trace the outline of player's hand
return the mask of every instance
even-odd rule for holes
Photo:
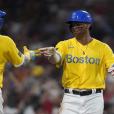
[[[55,47],[47,47],[38,49],[40,52],[40,54],[47,58],[50,62],[50,63],[55,64],[60,62],[61,61],[61,57],[59,53],[57,52]],[[36,52],[36,54],[37,54],[37,53]]]
[[[30,52],[30,50],[26,47],[28,46],[24,46],[23,48],[24,52],[23,52],[26,59],[30,60],[31,59]]]
[[[41,55],[39,50],[30,50],[25,46],[23,47],[25,59],[30,60],[35,58],[35,56],[37,56]]]
[[[41,56],[40,50],[39,49],[35,49],[34,51],[33,49],[35,56]]]
[[[108,70],[109,74],[110,72],[113,77],[114,75],[114,65],[111,65],[113,66],[109,68]]]
[[[24,46],[23,48],[24,52],[25,59],[26,58],[29,60],[33,59],[37,56],[38,56],[42,55],[40,54],[40,50],[38,49],[34,50],[30,50],[26,47],[28,46]]]
[[[53,56],[56,52],[56,49],[53,47],[46,47],[44,48],[40,48],[39,50],[41,55],[46,56],[44,57],[49,57]]]

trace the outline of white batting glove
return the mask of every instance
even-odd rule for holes
[[[113,77],[114,75],[114,65],[111,65],[113,66],[109,68],[108,70],[109,74],[110,72]]]

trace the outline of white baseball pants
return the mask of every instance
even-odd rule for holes
[[[0,114],[3,114],[3,99],[2,94],[2,90],[0,88]]]
[[[61,106],[59,113],[60,114],[103,114],[104,105],[103,92],[101,93],[94,93],[90,95],[83,96],[77,95],[70,93],[64,93],[64,96],[62,101]]]

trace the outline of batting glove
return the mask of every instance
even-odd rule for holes
[[[29,61],[35,57],[35,52],[31,50],[29,50],[25,45],[23,48],[24,52],[24,56],[26,61]]]

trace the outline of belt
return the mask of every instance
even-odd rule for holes
[[[94,93],[101,93],[102,91],[102,89],[93,89],[81,91],[80,90],[76,90],[64,89],[65,94],[66,93],[70,93],[82,96],[90,95]]]

